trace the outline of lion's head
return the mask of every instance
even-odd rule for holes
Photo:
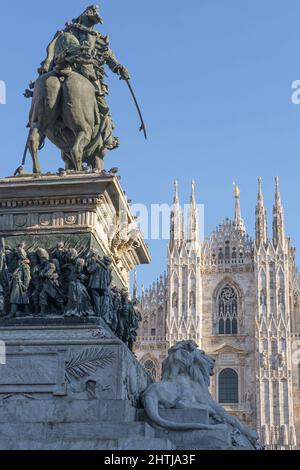
[[[162,365],[162,381],[174,381],[179,376],[189,376],[194,381],[203,384],[203,382],[208,387],[210,383],[210,378],[213,374],[215,362],[214,359],[205,354],[205,352],[199,349],[198,345],[193,340],[188,340],[184,341],[178,342],[168,351],[168,356],[164,361]]]

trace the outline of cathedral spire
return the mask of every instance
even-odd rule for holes
[[[284,213],[279,190],[279,179],[277,176],[275,179],[275,186],[276,184],[275,193],[275,202],[273,208],[273,243],[276,248],[279,243],[283,244],[284,240]]]
[[[241,230],[245,231],[244,221],[243,220],[241,216],[240,199],[240,190],[236,183],[232,183],[234,184],[235,202],[235,212],[234,223],[236,228]]]
[[[170,247],[172,247],[176,244],[180,244],[183,239],[183,221],[182,210],[180,206],[179,199],[178,184],[178,180],[175,180],[174,185],[175,190],[174,195],[173,204],[171,212],[170,229]]]
[[[267,242],[267,223],[266,210],[264,206],[264,203],[262,189],[262,179],[260,176],[258,179],[258,193],[257,204],[255,213],[256,215],[255,229],[256,245],[258,249],[261,243],[266,244]]]
[[[175,180],[174,185],[174,198],[173,202],[174,206],[175,204],[179,204],[179,195],[178,184],[178,180]]]
[[[195,182],[196,181],[192,180],[191,187],[191,194],[190,203],[193,208],[196,209],[196,204],[195,187]]]
[[[190,242],[197,243],[198,241],[198,217],[196,200],[195,191],[195,182],[196,181],[192,180],[191,191],[190,205],[188,213],[187,230],[187,240]]]

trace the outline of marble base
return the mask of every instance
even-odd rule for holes
[[[158,449],[172,448],[165,438],[155,438],[155,430],[145,422],[136,421],[136,413],[141,392],[145,389],[151,380],[128,348],[101,324],[101,320],[93,318],[80,323],[74,319],[70,319],[64,324],[59,324],[59,318],[47,318],[43,325],[33,325],[35,318],[21,318],[13,325],[9,325],[3,319],[0,329],[0,340],[5,342],[7,355],[6,364],[0,366],[0,450],[56,449],[60,450],[81,449],[140,449],[152,447]]]

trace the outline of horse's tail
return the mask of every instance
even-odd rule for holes
[[[156,394],[149,390],[143,394],[142,400],[146,414],[149,420],[153,423],[163,428],[174,430],[214,430],[221,429],[223,430],[227,427],[223,425],[210,425],[198,423],[179,423],[169,420],[162,418],[159,414],[159,400]]]

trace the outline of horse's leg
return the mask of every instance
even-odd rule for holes
[[[59,116],[60,100],[60,95],[62,84],[56,75],[52,71],[50,73],[43,75],[36,81],[29,120],[31,130],[28,145],[29,150],[31,154],[33,162],[33,173],[41,173],[41,170],[38,158],[38,152],[46,136],[49,138],[54,135],[55,124]]]
[[[95,156],[93,160],[93,167],[92,169],[96,171],[94,172],[102,172],[104,168],[104,157],[106,152],[102,152],[102,154],[100,155]]]
[[[76,166],[76,171],[80,171],[82,170],[83,160],[83,154],[84,150],[89,143],[91,139],[92,134],[89,129],[84,129],[86,130],[81,130],[79,131],[74,145],[70,152],[72,156],[73,161]]]
[[[79,74],[74,72],[69,74],[68,77],[63,86],[62,115],[65,126],[73,133],[75,140],[69,152],[73,161],[77,171],[81,171],[82,169],[84,151],[92,140],[92,136],[95,125],[95,104],[96,100],[95,95],[95,88],[86,78]]]
[[[62,160],[64,161],[65,165],[65,170],[67,171],[72,170],[76,169],[75,168],[72,161],[71,157],[68,153],[64,152],[62,152]]]
[[[44,136],[40,133],[39,129],[35,127],[31,129],[30,134],[28,145],[29,150],[33,161],[33,174],[37,174],[41,173],[41,170],[38,157],[38,151],[41,143]]]

